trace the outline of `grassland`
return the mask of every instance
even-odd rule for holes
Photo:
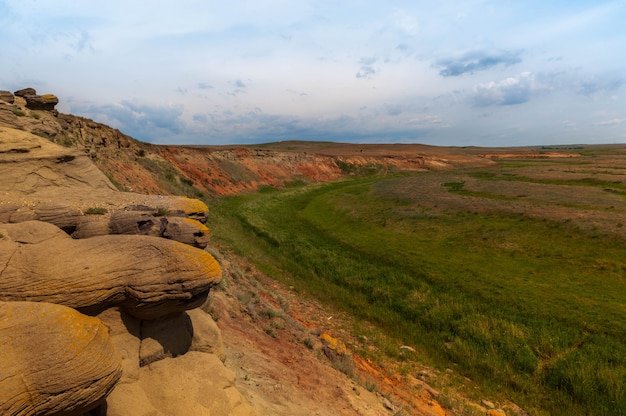
[[[329,184],[302,186],[280,191],[267,188],[262,192],[214,201],[214,236],[257,263],[268,274],[354,315],[400,342],[418,347],[423,359],[442,368],[450,367],[477,382],[485,392],[511,399],[531,414],[575,414],[626,415],[626,241],[622,227],[626,220],[624,162],[610,154],[590,153],[576,160],[505,161],[492,169],[437,172],[386,177],[368,176]]]

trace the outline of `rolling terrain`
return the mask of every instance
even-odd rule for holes
[[[224,333],[230,361],[238,366],[239,386],[250,401],[267,414],[299,414],[289,401],[315,406],[308,396],[321,384],[324,414],[496,414],[498,408],[507,414],[626,414],[626,307],[626,235],[626,149],[625,145],[509,148],[449,148],[415,145],[357,145],[293,141],[250,146],[158,146],[140,142],[93,121],[68,115],[14,111],[7,106],[0,107],[0,122],[84,151],[119,189],[155,194],[178,194],[204,199],[212,209],[213,253],[225,269],[225,282],[205,307],[213,313]],[[347,346],[349,362],[334,354],[325,334]],[[335,373],[314,363],[332,361]],[[332,408],[332,401],[351,405]]]

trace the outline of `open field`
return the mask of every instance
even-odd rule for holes
[[[421,360],[442,368],[449,367],[478,383],[483,391],[512,400],[531,414],[626,414],[626,160],[624,147],[578,148],[579,157],[518,159],[495,157],[496,166],[404,175],[359,177],[345,181],[296,187],[279,191],[267,187],[261,192],[213,201],[217,218],[214,236],[247,256],[272,276],[348,312],[403,344],[415,346]]]

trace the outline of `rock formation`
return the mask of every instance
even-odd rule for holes
[[[14,103],[14,95],[9,91],[4,90],[0,90],[0,101],[3,101],[7,103],[12,104]]]
[[[88,153],[59,146],[41,136],[3,126],[0,119],[0,291],[0,335],[3,375],[0,379],[0,414],[78,416],[92,410],[100,415],[255,415],[254,411],[234,386],[234,374],[223,366],[224,352],[219,331],[209,315],[197,308],[204,302],[210,289],[221,280],[220,266],[204,248],[208,243],[209,230],[204,224],[208,217],[208,208],[203,202],[189,198],[138,194],[118,191],[93,164]],[[32,97],[33,91],[17,91],[16,100]]]
[[[14,92],[15,96],[21,97],[25,99],[27,108],[33,110],[52,111],[56,105],[59,101],[55,95],[51,94],[38,95],[35,89],[31,88],[27,88]]]
[[[80,415],[101,404],[121,376],[120,360],[108,335],[108,330],[101,320],[83,315],[70,308],[47,303],[19,302],[0,302],[0,349],[2,353],[2,376],[0,380],[0,415]]]

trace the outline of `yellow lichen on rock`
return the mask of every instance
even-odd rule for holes
[[[341,341],[333,337],[327,333],[323,333],[319,336],[324,346],[339,355],[344,355],[348,353],[347,348],[345,344]]]
[[[0,360],[3,373],[0,379],[0,415],[68,414],[82,414],[101,402],[112,389],[121,375],[121,362],[109,338],[108,329],[99,319],[87,316],[67,307],[46,303],[20,302],[0,302],[0,349],[3,353]]]

